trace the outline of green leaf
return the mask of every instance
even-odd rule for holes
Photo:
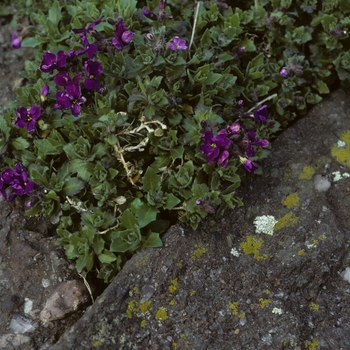
[[[148,192],[150,191],[154,191],[160,188],[161,186],[160,179],[153,167],[148,167],[145,174],[142,179],[143,183],[142,189]]]
[[[60,20],[61,20],[62,16],[61,12],[61,8],[58,1],[56,0],[55,0],[50,8],[48,12],[48,18],[52,23],[53,25],[57,27]]]
[[[105,263],[110,264],[110,263],[115,261],[117,258],[113,253],[107,250],[104,250],[103,253],[97,255],[97,256],[101,263]]]
[[[18,150],[23,150],[29,147],[30,145],[28,141],[21,137],[15,138],[12,142],[13,147]]]
[[[166,198],[166,202],[164,206],[164,208],[170,210],[174,208],[175,206],[181,202],[182,201],[171,193],[166,193],[166,195],[164,197]]]
[[[95,235],[93,243],[93,245],[92,245],[94,250],[97,255],[101,254],[101,253],[104,248],[105,243],[104,239],[100,236],[97,236]]]
[[[24,47],[34,48],[40,45],[41,45],[41,41],[37,38],[39,37],[26,37],[22,42],[21,46]]]
[[[143,241],[142,246],[142,248],[150,248],[161,247],[162,245],[162,241],[159,236],[159,233],[151,232],[145,241]]]
[[[54,155],[59,154],[61,153],[63,148],[62,144],[55,140],[50,138],[47,139],[35,140],[34,139],[34,143],[36,147],[37,147],[39,152],[43,153],[45,155]]]
[[[159,210],[146,204],[143,204],[136,213],[136,217],[138,218],[138,223],[140,228],[142,228],[144,227],[151,222],[156,220],[157,214],[159,211]]]
[[[321,94],[327,94],[331,91],[328,88],[327,84],[320,80],[318,82],[318,92]]]
[[[72,196],[78,193],[85,187],[85,183],[77,178],[68,178],[66,180],[62,190],[63,190],[64,195],[68,196]]]
[[[182,159],[184,151],[184,147],[183,145],[179,145],[170,149],[171,158],[174,160],[177,159]]]
[[[124,212],[120,218],[120,223],[126,228],[132,230],[134,230],[135,226],[138,222],[134,215],[133,216],[132,212],[128,209],[124,211]]]

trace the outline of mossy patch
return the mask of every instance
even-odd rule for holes
[[[313,175],[314,175],[315,171],[315,169],[311,166],[305,166],[303,169],[302,173],[299,175],[299,179],[302,180],[311,180]]]
[[[339,147],[339,145],[338,144],[334,144],[331,149],[331,155],[341,164],[345,166],[350,167],[350,130],[349,130],[339,138],[346,143],[346,147]]]
[[[292,227],[296,225],[299,219],[299,218],[295,216],[292,212],[289,212],[280,219],[278,221],[274,228],[276,231],[281,229],[285,227]]]
[[[166,321],[164,320],[168,319],[168,315],[166,309],[162,307],[160,307],[157,312],[155,316],[156,319],[160,321]]]
[[[245,254],[253,254],[254,258],[254,259],[258,260],[267,258],[267,255],[265,254],[261,256],[260,253],[260,248],[262,247],[263,243],[263,239],[259,238],[255,236],[247,236],[245,241],[240,244]]]
[[[311,350],[316,350],[319,345],[320,345],[320,341],[316,338],[311,341],[306,341],[304,344],[306,349]]]
[[[232,315],[237,316],[238,314],[238,308],[239,302],[231,302],[230,301],[229,306],[232,311]]]
[[[288,209],[299,206],[300,199],[297,193],[290,193],[285,199],[283,203]]]
[[[309,305],[309,308],[314,311],[318,312],[319,310],[320,305],[319,307],[319,305],[313,302],[312,301]]]
[[[203,254],[204,254],[209,250],[206,247],[198,245],[195,245],[196,249],[192,252],[191,258],[194,260],[201,258]]]
[[[264,309],[267,305],[271,304],[272,300],[271,302],[271,299],[269,299],[259,298],[260,308]]]
[[[150,301],[146,301],[143,303],[138,302],[138,301],[133,300],[128,303],[128,307],[126,311],[128,318],[132,318],[132,316],[138,313],[140,313],[144,314],[152,310],[151,304]]]
[[[178,278],[174,278],[176,279],[171,280],[171,284],[168,289],[169,289],[170,294],[171,293],[175,293],[176,289],[177,291],[177,286],[179,281]]]

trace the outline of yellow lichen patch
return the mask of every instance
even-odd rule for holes
[[[316,239],[314,239],[313,242],[314,245],[318,245],[319,241]]]
[[[339,145],[338,144],[334,144],[331,149],[331,155],[341,164],[345,166],[350,166],[350,130],[343,134],[340,138],[340,140],[346,143],[346,147],[339,147]]]
[[[209,250],[206,247],[198,245],[195,245],[196,249],[193,252],[191,258],[195,260],[196,259],[198,259]]]
[[[231,303],[230,301],[229,306],[230,307],[232,311],[232,315],[236,315],[234,316],[238,315],[238,308],[239,302],[235,302]]]
[[[267,288],[265,292],[267,295],[271,294],[271,291],[268,289]]]
[[[314,311],[318,312],[319,311],[319,307],[321,307],[317,304],[312,302],[309,304],[309,308]]]
[[[324,236],[323,235],[319,235],[318,238],[318,240],[323,240],[324,238]]]
[[[299,250],[297,254],[300,256],[304,256],[305,254],[305,253],[304,249],[300,249],[302,250]]]
[[[267,305],[271,304],[272,301],[269,299],[259,298],[260,308],[264,309]]]
[[[168,319],[168,315],[166,309],[162,307],[160,307],[157,312],[155,316],[156,319],[162,321],[166,321],[164,320]]]
[[[102,342],[100,341],[95,341],[91,344],[95,347],[103,345],[102,344]]]
[[[239,314],[238,317],[241,318],[245,318],[246,316],[247,315],[243,312]]]
[[[290,193],[285,199],[283,203],[288,209],[292,208],[293,207],[297,207],[299,205],[300,199],[297,193]]]
[[[139,289],[135,286],[133,289],[133,293],[136,295],[140,295],[140,293]]]
[[[133,315],[139,313],[140,311],[143,315],[144,314],[147,312],[152,310],[152,309],[150,305],[150,301],[147,301],[143,303],[138,302],[138,301],[133,300],[128,303],[128,307],[126,311],[128,318],[132,318]]]
[[[137,261],[136,261],[135,265],[138,266],[146,266],[150,264],[151,262],[150,256],[148,255],[143,257],[142,257]]]
[[[177,291],[177,286],[179,281],[178,278],[174,278],[176,279],[171,280],[171,286],[170,284],[169,289],[170,293],[175,293],[176,289]]]
[[[316,338],[311,341],[306,341],[304,344],[306,349],[311,350],[316,350],[318,346],[319,344],[320,346],[320,341]]]
[[[191,292],[190,290],[190,295],[192,296],[196,294],[197,291],[196,290],[192,290]]]
[[[186,339],[186,335],[182,333],[181,335],[180,333],[180,338],[185,339]]]
[[[146,325],[146,320],[142,320],[140,324],[141,328],[144,328]]]
[[[176,342],[172,342],[171,348],[173,349],[171,350],[176,350],[177,348]]]
[[[299,175],[299,179],[302,180],[311,180],[311,179],[315,172],[315,169],[311,166],[305,166],[303,169],[302,173]]]
[[[260,256],[260,251],[259,251],[262,246],[264,240],[255,236],[247,236],[245,241],[240,244],[245,254],[253,254],[256,260],[265,259],[267,258],[267,254]]]
[[[169,305],[173,306],[174,305],[177,303],[173,300],[172,299],[169,303]]]
[[[292,212],[289,212],[280,219],[279,219],[274,228],[275,230],[276,231],[281,229],[285,227],[292,227],[297,223],[299,218],[295,216]]]

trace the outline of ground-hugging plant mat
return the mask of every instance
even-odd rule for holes
[[[349,245],[350,233],[350,168],[350,100],[348,91],[338,90],[311,110],[307,117],[300,120],[279,136],[272,146],[272,153],[264,163],[264,175],[247,184],[239,190],[245,204],[242,208],[226,212],[223,218],[206,220],[196,232],[176,224],[164,235],[164,248],[143,250],[133,257],[96,302],[71,329],[64,334],[52,349],[207,349],[212,350],[245,349],[350,349],[350,285],[342,276],[350,261]]]

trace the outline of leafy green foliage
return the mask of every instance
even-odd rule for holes
[[[180,0],[169,0],[161,21],[145,17],[142,11],[146,6],[157,14],[158,1],[94,1],[86,0],[54,1],[47,4],[37,0],[20,0],[15,6],[8,3],[1,7],[1,13],[14,13],[31,27],[21,45],[36,48],[36,62],[27,62],[23,75],[28,81],[27,85],[18,89],[18,98],[0,118],[0,153],[9,168],[18,161],[28,169],[30,179],[36,183],[27,215],[43,215],[57,225],[58,243],[63,245],[69,258],[76,259],[77,271],[97,269],[99,278],[110,281],[134,252],[142,248],[161,246],[160,234],[166,230],[175,213],[179,220],[196,228],[201,220],[208,215],[221,216],[226,209],[243,205],[234,192],[247,175],[242,164],[240,149],[231,150],[228,162],[222,166],[217,162],[209,162],[200,148],[205,130],[211,130],[214,136],[227,127],[239,122],[242,128],[236,136],[240,142],[253,127],[259,139],[270,139],[298,115],[304,115],[310,106],[320,101],[321,95],[329,93],[331,85],[339,80],[349,88],[350,74],[349,6],[344,2],[309,0],[261,0],[260,5],[252,1],[237,1],[234,8],[216,0],[197,2],[198,9]],[[56,73],[44,73],[38,69],[43,53],[82,49],[79,35],[72,33],[72,29],[84,28],[101,16],[104,20],[93,28],[105,38],[114,37],[115,23],[122,20],[135,35],[132,41],[121,50],[109,47],[101,48],[94,57],[103,66],[103,73],[97,78],[106,91],[82,91],[86,99],[78,118],[69,111],[55,108],[55,93],[62,90],[52,82]],[[47,101],[41,103],[42,114],[33,133],[14,126],[17,107],[40,103],[42,86],[47,83],[51,89]],[[252,113],[265,102],[269,108],[269,122],[255,122]],[[87,58],[79,56],[70,64],[71,73],[84,73],[83,65]],[[186,41],[187,50],[170,50],[169,45],[176,35]],[[268,151],[257,147],[252,161],[257,162],[267,156]],[[284,67],[288,75],[284,77],[279,73]],[[91,43],[95,40],[88,34]]]

